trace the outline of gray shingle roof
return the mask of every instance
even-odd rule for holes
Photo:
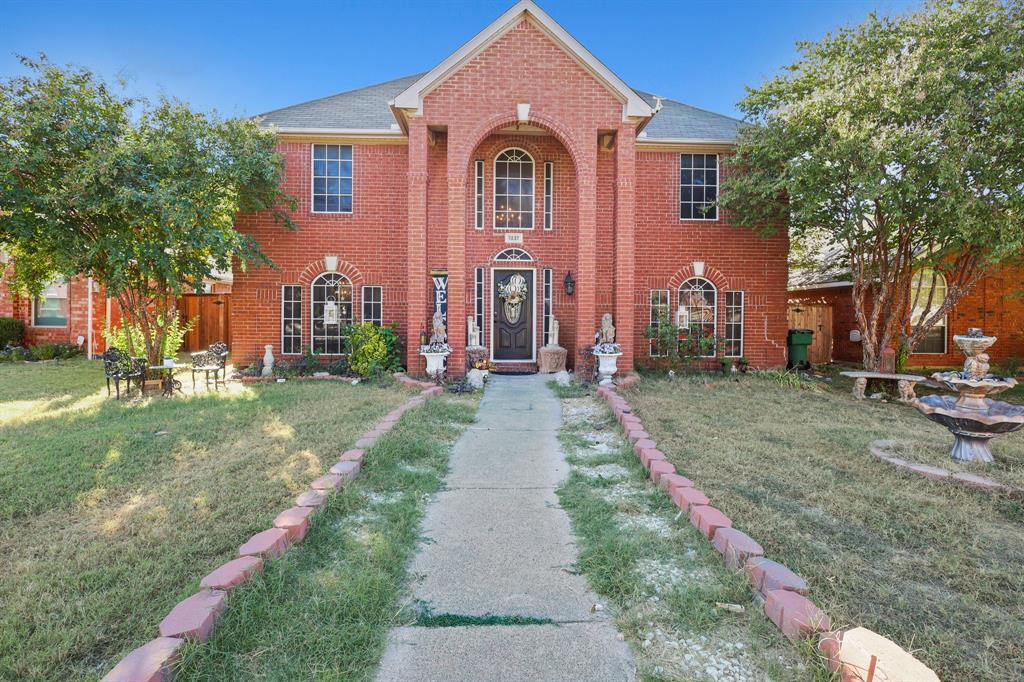
[[[723,140],[734,141],[739,131],[745,124],[740,120],[694,107],[671,99],[662,99],[662,108],[651,120],[642,132],[647,134],[643,139],[654,140],[696,139],[705,140]],[[635,91],[654,108],[657,98],[652,94],[640,91]]]
[[[298,104],[261,114],[263,125],[272,125],[283,128],[334,129],[364,129],[391,130],[397,123],[387,103],[419,79],[423,73],[398,79]],[[642,139],[657,140],[700,139],[705,140],[734,140],[743,123],[737,119],[696,108],[673,100],[663,99],[661,109],[644,129]],[[655,95],[636,91],[649,105],[655,106]]]
[[[389,130],[397,122],[387,103],[411,85],[424,74],[421,73],[302,103],[260,114],[263,125],[273,125],[286,128],[316,128]]]

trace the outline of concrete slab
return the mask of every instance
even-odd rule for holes
[[[636,678],[634,665],[628,647],[616,639],[616,629],[609,623],[574,623],[557,625],[427,628],[407,627],[392,631],[376,682],[522,682],[527,680],[534,682],[633,682]]]
[[[553,620],[555,624],[398,628],[391,633],[377,682],[408,681],[480,682],[518,680],[636,680],[635,669],[627,643],[621,641],[607,612],[592,610],[601,600],[589,590],[584,578],[571,572],[578,556],[568,516],[559,505],[555,490],[569,470],[556,438],[561,424],[561,405],[546,385],[546,376],[506,377],[491,375],[475,423],[454,446],[444,490],[432,499],[423,522],[423,535],[430,540],[422,544],[410,567],[412,596],[436,614],[472,616],[520,616]]]

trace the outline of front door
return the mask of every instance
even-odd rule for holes
[[[502,270],[494,269],[493,274],[494,289],[493,294],[493,356],[495,360],[531,360],[533,356],[533,323],[534,274],[533,270]]]

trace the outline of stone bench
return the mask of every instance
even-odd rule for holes
[[[843,371],[840,375],[855,379],[852,394],[855,399],[861,400],[865,399],[865,390],[869,379],[896,381],[899,393],[897,400],[902,403],[907,404],[913,402],[916,398],[915,388],[917,383],[926,379],[922,376],[909,374],[888,373],[868,371]]]

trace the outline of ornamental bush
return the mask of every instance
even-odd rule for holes
[[[399,368],[399,354],[400,350],[397,331],[392,327],[379,327],[371,323],[365,322],[361,324],[349,326],[346,331],[346,346],[348,369],[364,377],[368,377],[381,372],[394,371]]]
[[[55,359],[66,359],[78,356],[84,353],[83,349],[75,345],[66,343],[43,343],[30,348],[29,353],[32,360],[39,361]]]
[[[131,324],[124,320],[120,326],[111,328],[103,333],[108,347],[114,347],[126,352],[133,356],[144,356],[146,347],[143,331],[140,326]],[[186,334],[190,331],[198,320],[198,316],[193,317],[187,324],[182,325],[179,317],[175,316],[165,325],[160,318],[159,323],[163,331],[163,337],[159,348],[160,358],[175,357],[183,346]]]
[[[24,336],[24,322],[15,318],[5,317],[0,317],[0,349],[10,346],[17,346],[21,344]]]

